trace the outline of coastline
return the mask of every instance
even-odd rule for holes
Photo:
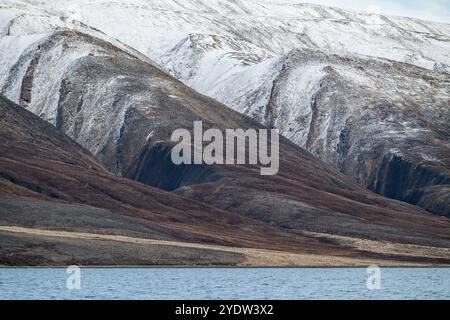
[[[167,248],[181,250],[181,254],[174,263],[166,264],[124,263],[110,264],[102,264],[101,259],[95,263],[81,263],[82,267],[99,268],[318,268],[322,267],[331,268],[360,268],[375,265],[382,267],[450,267],[450,263],[415,262],[402,260],[407,258],[413,261],[414,257],[408,255],[408,245],[403,245],[403,253],[398,244],[390,254],[397,254],[397,258],[388,259],[383,257],[379,247],[384,244],[370,241],[372,248],[366,244],[368,240],[355,239],[352,241],[363,241],[370,251],[360,257],[345,257],[315,254],[248,248],[230,247],[215,245],[170,241],[156,240],[124,236],[74,232],[36,229],[30,228],[6,226],[0,226],[0,237],[2,234],[15,236],[19,235],[43,239],[47,243],[52,243],[52,240],[65,241],[72,239],[83,243],[88,246],[100,243],[116,247],[123,245],[136,245],[142,248]],[[416,252],[418,247],[425,252],[422,258],[438,258],[436,252],[440,254],[442,258],[446,258],[446,248],[419,246],[413,246]],[[0,267],[37,267],[50,268],[67,267],[68,263],[56,263],[47,262],[34,265],[19,264],[0,264]],[[195,261],[196,255],[202,256],[212,253],[216,255],[209,261]],[[225,256],[230,257],[214,264],[214,259]],[[168,255],[167,250],[162,250],[162,254],[158,252],[154,254]],[[193,261],[183,257],[183,254],[190,257]],[[379,255],[379,258],[369,256]],[[342,240],[350,241],[347,237]],[[387,257],[388,252],[384,252]],[[241,258],[236,260],[236,256]]]

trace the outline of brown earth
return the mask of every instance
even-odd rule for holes
[[[45,230],[16,227],[0,227],[0,233],[6,241],[13,241],[15,246],[19,248],[20,253],[14,253],[14,257],[24,256],[24,263],[30,263],[27,257],[31,255],[37,265],[47,265],[58,266],[70,264],[71,260],[79,264],[116,266],[133,264],[138,265],[171,266],[175,265],[196,266],[231,266],[302,267],[320,266],[325,267],[340,267],[344,266],[361,267],[377,264],[379,266],[429,266],[433,264],[400,262],[391,260],[329,256],[313,254],[302,254],[271,250],[230,247],[171,241],[154,240],[124,236],[74,232]],[[420,247],[425,252],[433,251],[436,257],[447,257],[449,249]],[[382,247],[386,244],[373,242],[372,244],[385,252],[389,252]],[[398,253],[414,256],[414,252],[408,254],[407,250],[398,247]],[[4,256],[8,256],[8,252],[4,252]]]
[[[108,264],[133,265],[163,264],[178,265],[309,265],[354,265],[355,261],[418,264],[450,264],[450,256],[446,250],[450,226],[447,219],[435,217],[411,208],[411,212],[403,213],[412,219],[402,219],[401,215],[393,220],[395,211],[384,209],[384,216],[379,215],[372,218],[386,218],[382,223],[394,229],[409,228],[409,233],[429,244],[421,247],[419,255],[414,251],[400,252],[402,236],[399,231],[397,237],[400,241],[388,241],[394,243],[395,249],[382,251],[333,239],[330,234],[320,237],[302,232],[298,226],[290,229],[230,210],[226,211],[167,192],[124,178],[113,176],[88,153],[76,143],[55,128],[24,109],[13,104],[5,98],[0,98],[0,223],[3,227],[0,236],[0,265],[44,265],[80,263],[89,265]],[[117,236],[173,242],[169,251],[168,243],[153,243],[149,245],[117,245]],[[383,212],[382,208],[367,204],[368,211],[360,215],[360,224],[369,223],[368,218],[371,206],[375,212]],[[75,237],[42,235],[38,233],[39,228],[53,232],[72,232]],[[289,178],[284,176],[273,178],[292,182],[294,187],[286,191],[294,191],[301,182],[295,182],[293,173]],[[332,205],[344,207],[347,200],[343,196],[331,195],[335,200],[340,198],[343,202]],[[282,187],[275,186],[269,179],[265,188],[275,190]],[[8,229],[4,227],[26,227],[27,232],[13,232],[21,229]],[[218,194],[216,187],[208,190],[212,198]],[[195,244],[187,250],[181,243]],[[142,250],[145,259],[135,255]],[[400,203],[395,204],[399,209],[406,206]],[[112,238],[98,239],[102,234]],[[373,195],[382,204],[385,200]],[[87,238],[78,234],[89,234]],[[236,248],[230,251],[224,247]]]

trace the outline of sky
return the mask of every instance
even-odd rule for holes
[[[450,0],[371,0],[309,0],[301,2],[315,3],[357,11],[367,11],[373,13],[378,13],[390,15],[406,16],[420,18],[422,19],[450,23]]]

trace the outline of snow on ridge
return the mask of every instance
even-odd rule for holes
[[[294,0],[269,1],[265,0],[188,0],[178,1],[156,0],[118,0],[114,2],[103,0],[58,1],[42,0],[4,0],[0,7],[0,89],[9,81],[6,92],[16,100],[21,99],[22,84],[36,46],[45,35],[53,35],[59,30],[72,30],[92,36],[107,42],[100,45],[105,51],[101,52],[87,44],[89,40],[68,36],[66,44],[72,49],[64,55],[59,46],[52,47],[35,72],[31,90],[32,102],[27,107],[53,124],[57,123],[57,110],[60,96],[64,99],[64,79],[85,79],[79,75],[69,73],[92,54],[97,58],[112,51],[113,60],[125,62],[130,56],[159,66],[197,91],[212,98],[269,126],[279,128],[283,135],[362,184],[371,187],[370,177],[377,174],[377,165],[390,150],[398,150],[398,154],[409,161],[425,160],[443,168],[449,163],[442,155],[448,154],[448,99],[450,93],[450,25],[407,18],[355,13],[340,9],[307,4],[299,4]],[[113,80],[104,82],[91,72],[82,91],[89,96],[89,112],[76,115],[66,132],[95,154],[101,156],[108,137],[117,144],[125,117],[124,109],[116,108],[113,91],[121,91],[121,99],[127,99],[128,90],[142,90],[139,84],[122,87],[126,80],[120,76],[123,68],[109,74]],[[168,97],[179,99],[168,85],[158,78],[154,91],[167,90]],[[146,79],[145,88],[153,88],[152,80]],[[68,99],[67,104],[71,107],[81,102]],[[27,58],[18,69],[13,69],[19,60]],[[125,51],[124,56],[107,43]],[[120,174],[120,167],[115,165],[113,171]],[[156,108],[150,104],[140,108]],[[75,124],[82,118],[83,126]]]
[[[238,110],[260,108],[254,105],[241,106],[247,100],[242,94],[242,88],[264,83],[267,92],[276,70],[272,62],[283,58],[297,48],[303,48],[337,53],[341,55],[351,54],[377,57],[406,63],[443,73],[450,73],[450,24],[434,23],[410,18],[392,17],[363,13],[355,13],[337,8],[301,3],[295,0],[272,1],[262,0],[251,1],[247,0],[196,0],[173,1],[161,0],[120,0],[112,2],[101,0],[60,1],[40,0],[5,0],[0,7],[0,19],[10,19],[12,10],[19,17],[10,30],[12,34],[21,35],[50,32],[58,28],[76,29],[96,36],[134,54],[141,59],[147,59],[141,52],[177,78],[201,93],[217,99]],[[269,77],[264,80],[249,78],[252,74],[256,77]],[[0,60],[13,59],[3,54]]]

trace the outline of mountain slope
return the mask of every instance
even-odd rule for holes
[[[411,18],[390,17],[373,14],[355,13],[340,9],[301,3],[291,0],[281,2],[261,0],[252,1],[246,0],[229,1],[225,0],[175,1],[145,0],[123,0],[114,2],[99,0],[81,0],[74,4],[69,1],[61,1],[7,0],[3,6],[13,6],[27,14],[37,14],[41,9],[53,15],[79,21],[96,28],[155,59],[184,39],[190,34],[198,34],[233,37],[242,43],[246,42],[275,54],[285,54],[297,47],[354,53],[382,57],[402,62],[412,63],[422,67],[447,69],[450,64],[449,47],[450,28],[448,24],[429,22]],[[245,50],[247,46],[236,44],[233,50]]]
[[[440,221],[425,214],[413,214],[422,223],[413,227],[423,236],[414,241],[440,247],[401,245],[390,242],[391,250],[380,250],[383,244],[373,240],[370,248],[361,247],[355,238],[329,239],[327,235],[299,234],[288,229],[277,228],[236,214],[231,211],[225,212],[125,179],[112,176],[76,143],[50,125],[23,109],[0,96],[0,214],[0,265],[66,265],[71,263],[89,265],[232,265],[237,264],[266,265],[364,265],[373,261],[389,265],[402,261],[407,264],[416,263],[434,263],[445,264],[449,262],[448,240],[444,240],[449,226],[447,221]],[[240,249],[236,247],[247,247],[256,249]],[[269,260],[263,259],[265,255],[271,256]]]
[[[22,101],[22,105],[37,114],[65,132],[88,150],[112,172],[167,190],[176,192],[225,210],[231,210],[281,227],[367,237],[397,239],[400,235],[405,241],[422,242],[420,235],[413,239],[409,225],[413,228],[424,226],[424,222],[406,221],[410,214],[424,215],[420,210],[378,197],[353,183],[347,178],[321,163],[305,151],[282,138],[280,150],[280,173],[275,177],[260,177],[258,168],[241,166],[174,166],[170,159],[170,136],[175,129],[181,128],[192,129],[194,120],[202,120],[205,126],[219,129],[260,127],[256,122],[231,110],[211,99],[200,95],[152,65],[114,47],[98,38],[72,31],[57,31],[20,59],[15,70],[29,70],[22,81],[19,72],[11,74],[22,85],[14,96],[30,95],[28,101]],[[404,215],[406,224],[386,229],[381,225],[395,223]],[[54,77],[52,82],[47,81],[48,69],[60,77]],[[384,215],[382,221],[375,218],[380,214]],[[372,221],[382,224],[376,228]],[[78,54],[80,48],[84,50],[82,55]],[[445,233],[437,232],[445,237]]]
[[[306,242],[302,237],[287,234],[280,230],[237,215],[231,212],[225,212],[122,178],[112,176],[87,152],[55,128],[22,108],[14,105],[5,98],[0,97],[0,136],[2,142],[0,146],[0,225],[19,226],[46,229],[130,236],[142,238],[201,243],[293,250],[305,248]],[[175,264],[184,264],[188,259],[192,263],[209,264],[228,260],[217,253],[207,259],[195,261],[188,253],[183,257],[178,249],[171,257],[171,251],[151,254],[151,248],[141,248],[150,251],[149,256],[133,251],[127,253],[123,247],[114,254],[89,260],[86,255],[93,255],[92,251],[68,256],[65,261],[76,261],[89,264],[109,264],[111,259],[123,264],[152,264],[153,259],[164,259],[164,255]],[[22,257],[9,240],[1,240],[1,264],[21,264],[28,256],[28,264],[52,263],[50,254],[33,261],[33,250]],[[89,242],[79,241],[76,247],[83,252],[89,248]],[[39,248],[54,242],[37,238]],[[312,249],[316,244],[321,247],[320,243],[308,239],[307,244]],[[1,237],[11,238],[11,234],[1,232]],[[271,238],[271,234],[275,237],[266,242],[264,238]],[[58,250],[64,250],[58,243]],[[175,257],[180,256],[177,263]]]
[[[25,50],[10,50],[16,54],[3,82],[3,91],[8,97],[52,124],[54,129],[17,107],[2,125],[5,135],[15,137],[1,149],[1,155],[8,155],[2,163],[1,172],[5,178],[0,189],[9,196],[13,194],[27,197],[44,196],[46,202],[57,196],[62,200],[92,206],[93,221],[98,221],[96,207],[122,212],[150,220],[159,233],[151,229],[135,236],[142,238],[148,232],[150,236],[166,237],[172,240],[282,250],[297,253],[388,259],[402,261],[447,263],[450,238],[449,219],[432,216],[419,208],[376,195],[286,139],[281,139],[280,154],[281,158],[279,175],[272,177],[261,177],[256,166],[175,166],[170,159],[170,136],[175,129],[184,128],[192,131],[193,121],[202,120],[206,128],[264,128],[261,124],[228,108],[224,105],[193,90],[163,71],[150,60],[121,45],[110,42],[109,37],[89,28],[77,30],[60,28],[33,39],[25,38],[27,24],[22,25],[20,38],[29,40]],[[51,155],[57,130],[64,132],[92,154],[96,161],[85,151],[79,149],[68,152],[65,146],[58,148],[56,163]],[[32,132],[34,125],[52,133],[50,138],[34,139],[42,133]],[[23,143],[21,130],[29,130],[27,143]],[[9,126],[22,117],[35,119]],[[2,37],[2,46],[16,35]],[[69,138],[59,133],[67,144],[74,144]],[[372,241],[377,244],[365,249],[366,241]],[[76,171],[69,167],[76,158]],[[16,222],[24,221],[23,211]],[[379,250],[388,243],[390,250]],[[89,166],[99,168],[93,173]],[[80,212],[75,207],[68,212]],[[78,162],[85,159],[87,166]],[[168,193],[148,186],[173,192]]]
[[[323,160],[372,190],[383,195],[422,206],[433,213],[450,216],[450,196],[447,192],[450,181],[450,124],[450,77],[408,65],[386,60],[355,56],[328,55],[318,51],[296,50],[288,55],[273,85],[270,98],[262,121],[268,125],[279,128],[284,135],[292,141],[306,148]],[[426,191],[438,188],[443,191],[440,195]]]
[[[216,99],[264,124],[277,127],[289,139],[377,193],[414,204],[440,215],[450,215],[448,144],[449,103],[450,25],[406,18],[354,13],[339,9],[286,1],[281,3],[261,0],[255,1],[120,1],[112,3],[98,0],[84,0],[68,6],[66,2],[26,1],[7,1],[3,6],[5,31],[0,44],[17,53],[0,56],[6,70],[16,62],[24,48],[34,41],[38,34],[47,34],[62,27],[92,35],[112,43],[142,60],[142,56],[110,37],[115,38],[144,53],[177,78],[201,93]],[[3,92],[16,102],[27,97],[17,97],[19,84],[3,81]],[[54,117],[54,110],[46,113],[47,117]]]

